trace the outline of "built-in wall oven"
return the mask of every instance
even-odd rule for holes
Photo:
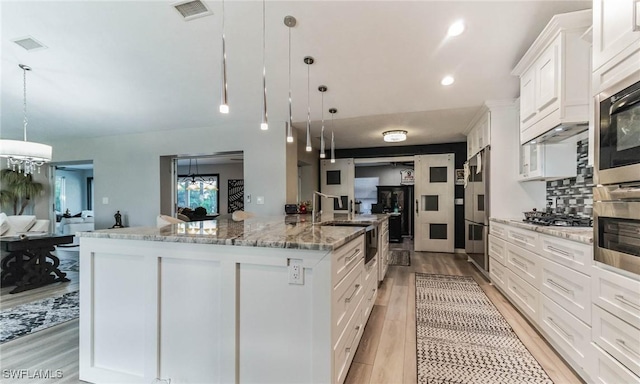
[[[640,275],[640,70],[619,84],[597,95],[595,148],[594,197],[594,260]]]
[[[640,71],[635,75],[631,76],[621,83],[599,94],[597,98],[599,104],[596,108],[596,125],[595,160],[597,168],[595,183],[604,185],[627,182],[640,181]]]

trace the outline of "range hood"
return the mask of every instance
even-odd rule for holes
[[[589,122],[582,122],[584,123],[566,124],[561,124],[553,128],[541,135],[531,140],[525,144],[548,143],[558,143],[563,141],[571,137],[586,131],[589,129]]]

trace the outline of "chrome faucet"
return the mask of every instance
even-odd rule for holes
[[[313,191],[312,208],[312,225],[316,225],[316,215],[319,218],[322,212],[320,210],[316,211],[316,195],[323,197],[336,199],[338,201],[339,207],[340,208],[342,208],[342,199],[338,196],[325,194],[317,191]]]

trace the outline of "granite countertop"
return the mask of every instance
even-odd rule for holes
[[[365,232],[365,226],[379,223],[388,218],[387,214],[358,215],[346,214],[323,214],[319,224],[311,225],[311,215],[292,215],[272,217],[256,217],[242,221],[233,221],[230,215],[222,216],[212,220],[167,225],[159,228],[153,227],[134,227],[98,230],[90,232],[78,232],[79,237],[92,238],[155,241],[183,243],[207,244],[316,250],[331,250],[336,249]],[[364,226],[349,226],[321,225],[321,224],[360,224]]]
[[[593,244],[594,231],[593,227],[573,227],[549,226],[530,224],[517,219],[511,219],[495,218],[491,217],[490,221],[509,225],[557,237],[588,244]]]

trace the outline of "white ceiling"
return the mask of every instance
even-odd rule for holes
[[[282,23],[286,14],[295,16],[299,24],[291,30],[293,118],[297,128],[304,130],[307,110],[307,69],[309,73],[311,112],[314,138],[320,135],[321,97],[316,87],[324,83],[328,88],[324,98],[325,119],[330,121],[329,107],[338,108],[334,123],[337,148],[374,147],[383,145],[381,132],[390,129],[407,129],[410,138],[397,146],[464,141],[465,129],[483,101],[518,97],[518,80],[509,73],[554,14],[589,8],[592,1],[266,1],[266,71],[271,129],[280,129],[287,115],[288,71],[288,28]],[[22,127],[22,73],[18,63],[29,64],[34,70],[27,75],[29,139],[45,142],[76,137],[88,138],[129,133],[219,126],[230,121],[254,126],[260,135],[262,83],[262,1],[225,1],[225,9],[230,115],[219,114],[221,47],[221,1],[204,1],[215,13],[186,23],[168,1],[1,1],[1,137],[20,139]],[[10,40],[31,35],[49,48],[28,53]],[[468,28],[462,36],[446,39],[445,34],[450,23],[463,17]],[[453,86],[442,87],[439,80],[447,73],[457,78]],[[314,56],[316,63],[307,68],[303,56]]]

